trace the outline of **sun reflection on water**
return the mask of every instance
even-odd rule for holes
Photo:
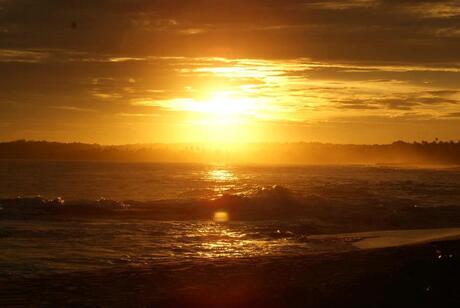
[[[204,174],[204,179],[210,182],[210,189],[217,193],[217,197],[219,197],[226,193],[231,192],[237,186],[236,183],[239,179],[232,171],[219,167],[207,171],[205,175]]]
[[[199,246],[198,256],[206,258],[233,257],[245,257],[268,254],[271,252],[272,248],[266,241],[253,239],[249,238],[247,234],[243,232],[234,230],[229,226],[216,223],[212,223],[202,226],[195,231],[201,236],[201,243]]]
[[[238,178],[235,175],[235,174],[228,170],[224,169],[214,169],[207,172],[207,179],[213,181],[221,182],[225,182],[235,180]]]

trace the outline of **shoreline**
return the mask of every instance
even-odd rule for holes
[[[320,240],[341,240],[347,242],[351,242],[354,247],[361,249],[376,249],[396,247],[401,247],[425,244],[440,241],[451,241],[460,240],[460,228],[437,228],[433,229],[409,229],[387,230],[383,230],[364,232],[342,233],[336,234],[314,235],[308,236],[307,239]]]
[[[133,268],[127,267],[91,272],[47,275],[31,278],[0,279],[0,306],[7,307],[16,305],[33,306],[105,306],[154,307],[163,306],[216,307],[277,307],[284,306],[335,307],[427,307],[444,304],[453,305],[459,302],[457,277],[460,273],[460,240],[443,240],[420,244],[388,248],[369,249],[298,257],[260,257],[233,259],[192,260],[179,264],[174,263]]]

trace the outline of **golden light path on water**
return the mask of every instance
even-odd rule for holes
[[[210,186],[215,193],[217,193],[217,197],[221,197],[223,194],[227,193],[236,187],[236,183],[239,179],[232,171],[224,166],[215,166],[215,167],[207,171],[204,177],[205,180],[208,181]]]
[[[229,257],[233,258],[244,257],[249,257],[267,255],[276,255],[277,250],[279,253],[282,249],[292,245],[297,246],[296,244],[292,243],[287,239],[271,239],[263,238],[255,239],[249,234],[237,227],[227,223],[208,223],[210,224],[203,225],[196,229],[194,236],[200,236],[203,240],[200,246],[198,256],[205,258],[218,258]]]
[[[254,225],[239,221],[232,221],[231,213],[224,209],[217,207],[212,216],[209,222],[197,225],[197,227],[190,230],[189,236],[200,239],[198,256],[206,258],[239,257],[246,257],[266,255],[274,255],[286,249],[299,248],[299,243],[294,242],[290,238],[280,236],[280,230],[275,229],[267,234],[261,234],[253,229]],[[231,167],[223,164],[217,164],[209,168],[203,175],[203,179],[207,180],[209,186],[216,195],[218,197],[231,193],[235,194],[237,190],[235,186],[240,186],[244,176],[237,174],[235,170]]]
[[[225,169],[224,169],[219,168],[215,169],[208,171],[207,176],[208,179],[213,181],[220,182],[224,182],[238,179],[233,172],[230,171]]]
[[[204,240],[201,245],[201,250],[199,254],[203,257],[207,258],[226,257],[245,257],[258,255],[271,254],[273,249],[273,245],[280,245],[275,242],[269,243],[265,240],[258,240],[250,238],[241,228],[236,228],[230,224],[231,218],[228,212],[223,210],[217,210],[212,218],[213,222],[199,227],[196,231],[198,235],[202,236]],[[235,185],[234,182],[239,179],[230,169],[223,166],[217,166],[207,171],[205,178],[211,182],[214,186],[213,190],[221,196]]]
[[[211,170],[207,172],[207,179],[217,184],[214,188],[214,191],[218,192],[219,197],[234,185],[228,185],[228,182],[235,181],[238,179],[231,171],[221,168],[217,168]],[[229,216],[226,211],[215,211],[213,218],[214,222],[220,223],[229,222]]]

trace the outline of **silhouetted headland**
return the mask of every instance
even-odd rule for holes
[[[313,143],[257,143],[234,145],[184,144],[148,144],[126,145],[108,145],[20,140],[0,143],[0,159],[74,160],[91,161],[160,162],[194,162],[198,163],[211,162],[239,163],[312,164],[395,164],[418,165],[460,165],[460,142],[449,141],[417,142],[410,143],[399,141],[388,144],[362,145]]]

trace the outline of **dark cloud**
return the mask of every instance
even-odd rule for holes
[[[384,1],[362,0],[338,1],[257,0],[253,1],[229,0],[201,0],[197,1],[159,0],[155,1],[137,0],[64,1],[54,0],[33,1],[29,0],[5,0],[0,15],[0,48],[7,49],[43,48],[64,49],[112,54],[139,55],[231,56],[240,57],[284,58],[307,57],[324,60],[338,60],[424,62],[459,62],[460,42],[455,38],[460,28],[460,11],[454,1]],[[74,23],[79,27],[72,27]]]
[[[356,110],[359,109],[363,110],[384,109],[407,111],[412,110],[415,108],[423,106],[436,106],[448,104],[454,104],[452,105],[460,104],[460,100],[452,99],[447,99],[440,96],[434,97],[418,97],[414,94],[407,94],[407,97],[389,98],[358,99],[341,99],[335,100],[336,107],[340,109],[352,109]],[[392,97],[391,93],[385,95]]]
[[[452,112],[454,113],[449,113],[444,116],[444,117],[455,118],[460,118],[460,112]]]
[[[343,102],[337,107],[340,109],[362,110],[372,110],[381,109],[378,106],[370,104],[364,102],[362,103],[347,103]]]
[[[460,93],[460,91],[454,90],[432,90],[434,91],[429,91],[426,93],[431,94],[437,96],[448,96],[453,95],[459,93]]]

